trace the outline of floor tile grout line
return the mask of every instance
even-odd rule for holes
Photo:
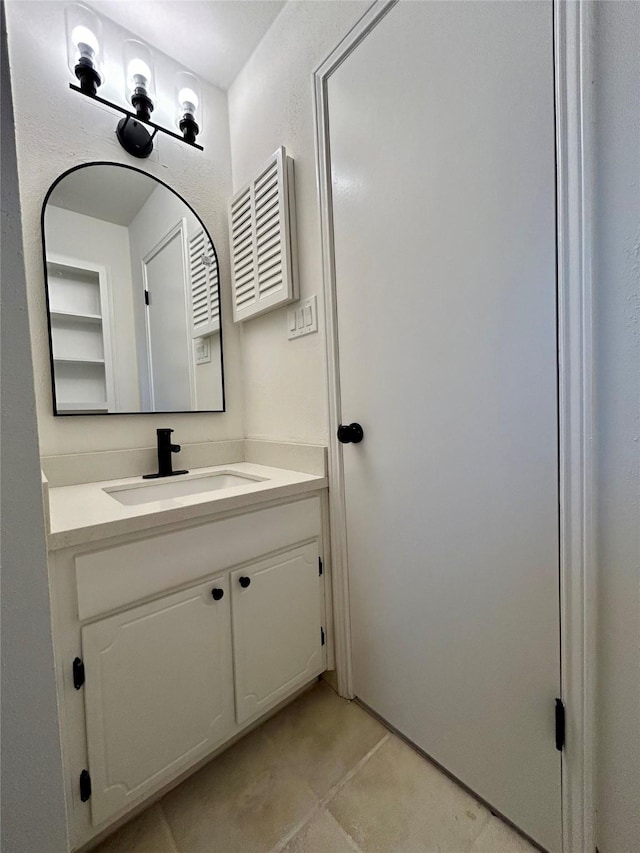
[[[278,853],[283,850],[290,841],[309,824],[312,819],[324,809],[327,804],[339,791],[342,787],[346,785],[391,736],[391,732],[386,732],[378,742],[333,786],[329,790],[299,822],[271,849],[268,853]],[[339,823],[340,828],[355,847],[354,850],[360,853],[360,849],[356,843]]]
[[[364,853],[353,838],[332,814],[327,809],[327,812],[333,819],[337,824],[355,853]]]
[[[278,853],[283,850],[292,839],[308,825],[315,816],[321,812],[323,807],[321,801],[317,801],[311,810],[306,814],[304,818],[295,825],[289,832],[285,834],[269,852],[270,853]]]
[[[321,799],[320,802],[323,807],[358,773],[370,759],[392,736],[390,732],[386,732],[378,742],[370,749],[368,753],[359,760]]]

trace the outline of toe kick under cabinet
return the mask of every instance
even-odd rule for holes
[[[176,529],[164,528],[53,552],[50,556],[57,671],[72,848],[80,846],[120,817],[171,783],[327,669],[327,613],[322,553],[324,495],[318,495]]]

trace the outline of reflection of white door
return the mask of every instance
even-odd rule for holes
[[[148,294],[146,312],[149,365],[151,410],[162,412],[167,411],[190,411],[193,407],[193,390],[194,386],[192,350],[187,313],[188,298],[187,287],[186,222],[181,220],[154,248],[143,260],[144,284]]]
[[[399,3],[383,18],[327,80],[332,187],[342,422],[360,421],[365,440],[343,448],[354,691],[359,698],[548,850],[561,849],[561,761],[554,740],[554,699],[560,695],[554,128],[553,13],[552,3]]]

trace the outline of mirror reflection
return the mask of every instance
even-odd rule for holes
[[[224,411],[218,259],[213,243],[201,220],[181,197],[157,179],[132,167],[100,163],[78,167],[63,175],[51,188],[43,209],[43,232],[55,415],[211,411]]]

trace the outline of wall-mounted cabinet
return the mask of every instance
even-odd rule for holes
[[[104,412],[113,407],[114,392],[110,342],[109,288],[107,270],[103,267],[56,256],[47,262],[47,272],[49,284],[49,313],[57,411]]]
[[[235,322],[246,320],[286,304],[298,298],[298,275],[294,172],[293,158],[287,156],[284,147],[280,147],[261,169],[257,176],[238,191],[231,200],[229,208],[229,223],[231,242],[233,313]]]

